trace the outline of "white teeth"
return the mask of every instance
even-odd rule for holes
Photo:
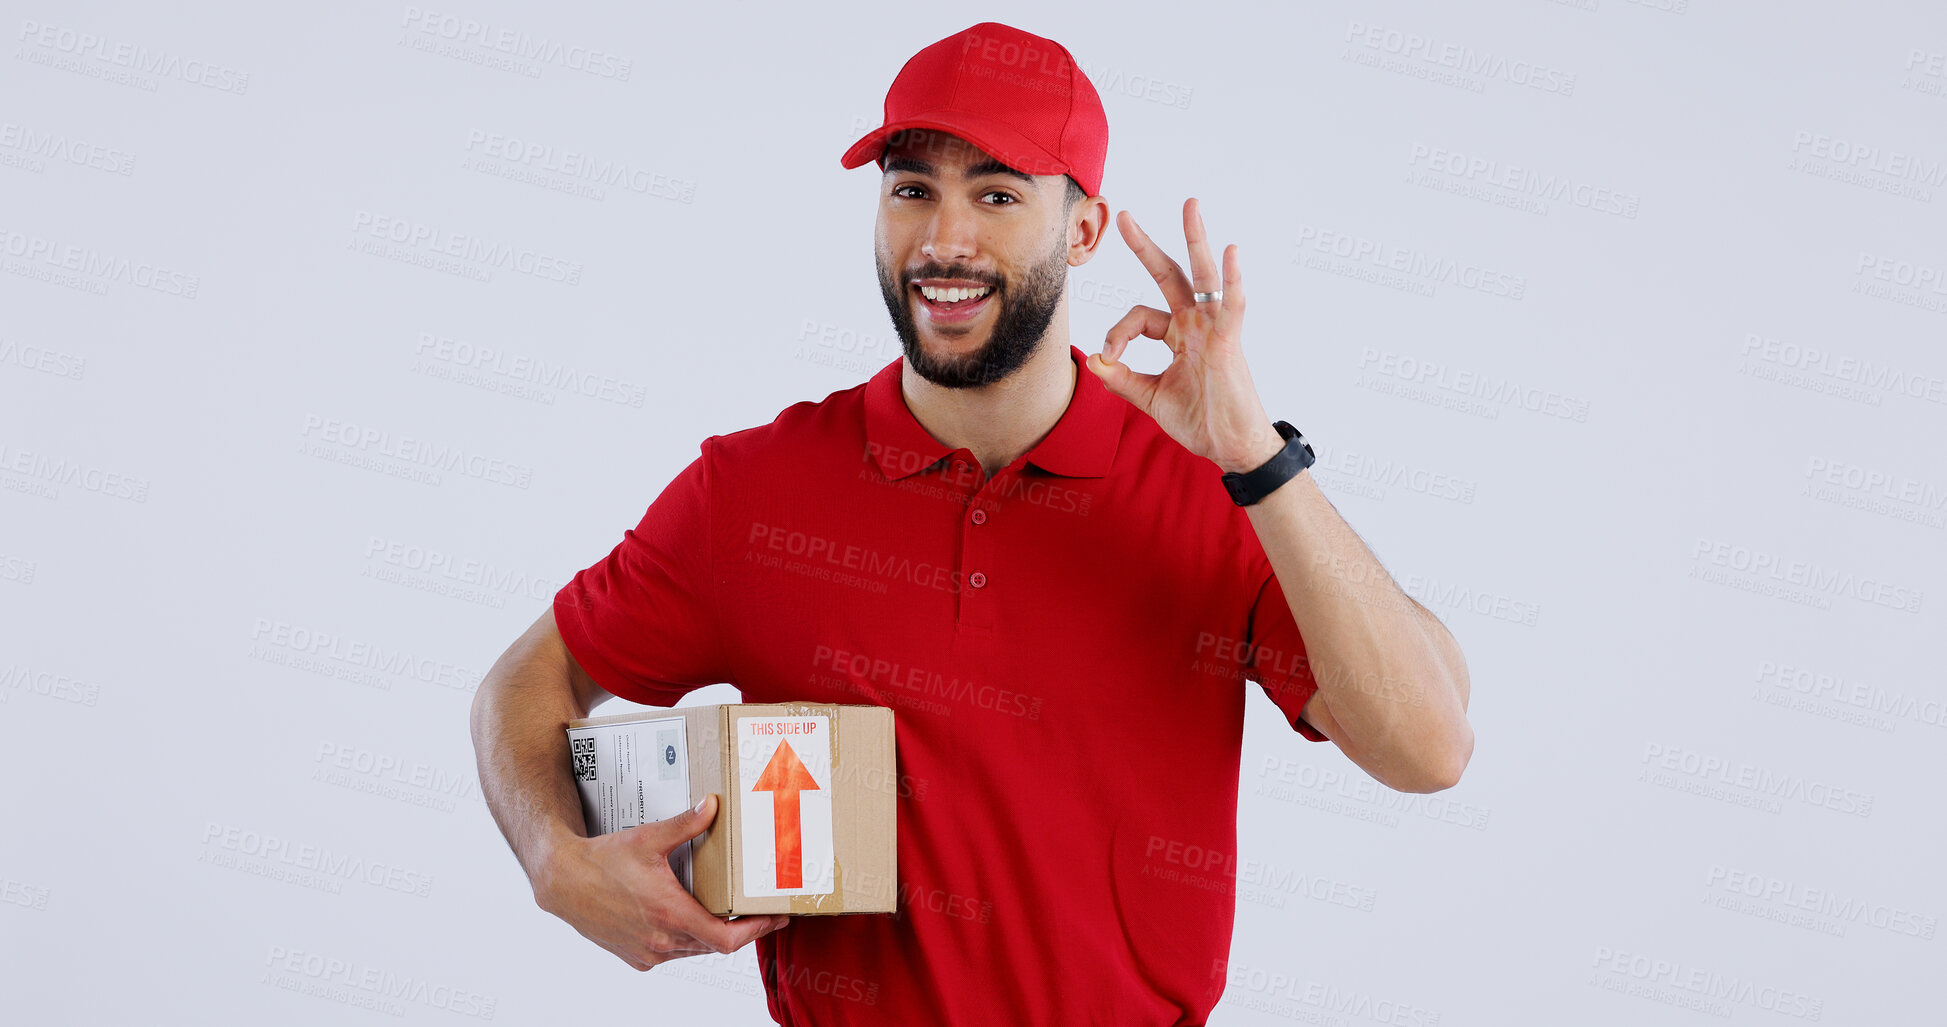
[[[986,295],[992,287],[964,288],[940,288],[928,286],[920,286],[920,290],[925,298],[935,302],[957,302]]]

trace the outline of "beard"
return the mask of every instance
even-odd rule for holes
[[[883,296],[909,366],[928,382],[947,388],[979,387],[1001,381],[1019,369],[1038,348],[1062,298],[1066,280],[1066,243],[1052,250],[1045,261],[1029,268],[1015,287],[1003,288],[1003,283],[962,268],[928,262],[895,281],[881,256],[875,250],[875,261]],[[989,339],[975,352],[956,357],[936,358],[922,348],[912,307],[915,302],[911,281],[922,278],[967,279],[994,287],[999,307]]]

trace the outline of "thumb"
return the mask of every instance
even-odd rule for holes
[[[712,792],[692,808],[682,813],[644,827],[654,827],[653,831],[645,832],[647,841],[660,853],[665,854],[679,845],[700,835],[712,824],[718,808],[718,797]]]
[[[1142,398],[1148,390],[1146,386],[1159,376],[1141,374],[1123,363],[1110,360],[1104,353],[1095,353],[1087,355],[1086,364],[1095,373],[1109,392],[1130,403],[1146,413],[1150,412]]]

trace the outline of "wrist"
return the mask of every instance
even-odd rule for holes
[[[1283,443],[1277,452],[1258,465],[1247,470],[1227,471],[1221,475],[1222,482],[1233,503],[1239,506],[1250,506],[1264,499],[1316,461],[1312,449],[1295,426],[1283,420],[1274,423],[1274,429]]]
[[[1263,465],[1281,452],[1286,442],[1268,420],[1262,433],[1254,438],[1251,446],[1230,457],[1214,460],[1224,473],[1247,473]]]

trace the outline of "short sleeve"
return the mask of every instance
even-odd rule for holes
[[[734,680],[717,612],[711,537],[710,448],[706,439],[700,456],[668,483],[638,523],[604,559],[580,571],[554,595],[553,609],[558,629],[570,653],[595,682],[616,696],[644,705],[671,706],[696,687]]]
[[[1243,672],[1245,677],[1258,683],[1301,736],[1313,741],[1329,741],[1327,737],[1300,718],[1301,711],[1317,690],[1317,684],[1311,671],[1306,647],[1280,583],[1265,560],[1259,564],[1263,575],[1250,613],[1248,642],[1250,655]]]

